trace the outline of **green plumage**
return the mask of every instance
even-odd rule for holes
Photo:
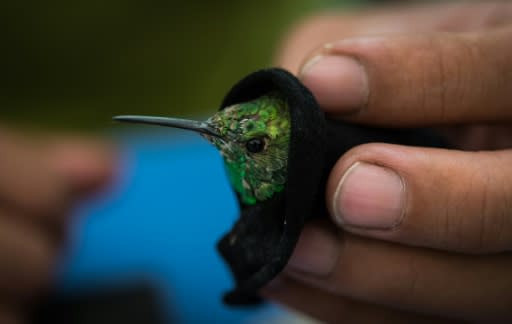
[[[276,193],[284,190],[287,174],[288,149],[290,140],[290,116],[287,104],[284,100],[275,95],[267,95],[256,100],[227,107],[205,121],[221,136],[202,135],[218,148],[224,159],[229,179],[234,189],[239,195],[243,203],[250,205],[269,199]]]
[[[288,153],[290,141],[291,122],[289,108],[286,101],[274,92],[251,101],[233,105],[223,109],[204,122],[191,120],[166,117],[126,115],[113,117],[116,120],[126,122],[148,124],[192,130],[200,134],[218,148],[224,159],[229,179],[234,189],[239,195],[243,204],[252,205],[270,198],[276,193],[283,191],[286,183],[287,175]]]

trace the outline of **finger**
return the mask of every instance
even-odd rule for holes
[[[362,235],[417,246],[470,253],[512,251],[512,150],[490,152],[468,152],[449,150],[408,147],[384,144],[367,144],[353,149],[345,154],[333,168],[327,186],[327,204],[334,222],[348,231]]]
[[[93,149],[77,143],[74,147],[71,142],[65,145],[58,144],[50,144],[22,137],[3,130],[0,134],[0,203],[23,214],[50,217],[64,214],[63,211],[67,211],[75,201],[77,193],[99,186],[106,179],[113,168],[113,164],[103,151]]]
[[[452,32],[474,31],[492,27],[502,26],[510,23],[512,16],[512,5],[505,1],[487,1],[483,2],[454,2],[430,4],[404,4],[392,6],[373,7],[369,9],[353,11],[343,10],[318,13],[302,21],[291,29],[285,36],[277,53],[276,63],[294,73],[298,73],[305,62],[305,56],[328,43],[349,37],[390,33],[421,33],[437,31]]]
[[[481,122],[500,122],[512,120],[512,109],[509,109],[512,98],[512,86],[509,81],[512,77],[512,61],[508,59],[512,53],[512,46],[509,41],[512,36],[512,27],[471,33],[440,33],[380,36],[348,39],[332,43],[302,67],[301,80],[312,90],[320,105],[328,114],[340,116],[347,120],[367,124],[393,126],[413,126]]]
[[[91,194],[103,189],[107,185],[111,183],[116,174],[115,166],[117,163],[115,148],[104,141],[89,139],[69,135],[64,138],[62,135],[49,143],[47,148],[51,157],[50,164],[57,172],[61,176],[69,181],[68,185],[71,191],[78,197]]]
[[[56,260],[56,249],[50,240],[38,229],[19,222],[14,222],[15,217],[7,217],[3,214],[0,218],[0,294],[2,298],[21,300],[29,298],[38,294],[48,284],[52,277]]]
[[[511,320],[512,280],[510,273],[512,259],[510,255],[497,255],[482,257],[449,254],[428,249],[414,248],[359,237],[347,234],[342,237],[333,235],[328,227],[316,226],[309,226],[304,231],[291,259],[285,270],[286,274],[306,284],[329,293],[373,304],[383,305],[410,311],[458,319],[487,322]]]
[[[438,319],[430,318],[410,313],[354,301],[344,297],[327,293],[321,290],[313,288],[282,274],[272,283],[272,287],[266,288],[261,292],[263,296],[288,308],[296,310],[322,322],[329,323],[409,323],[445,323]]]
[[[36,231],[49,242],[54,249],[61,251],[68,238],[70,222],[70,212],[62,210],[61,214],[42,217],[34,217],[34,215],[20,214],[17,210],[9,208],[1,203],[0,206],[0,218],[5,222],[12,224],[16,227],[27,228],[31,231]]]

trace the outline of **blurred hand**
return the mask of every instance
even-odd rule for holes
[[[25,308],[51,281],[56,260],[64,242],[66,227],[71,209],[76,202],[103,187],[113,177],[114,158],[112,152],[99,143],[79,138],[42,138],[24,137],[5,129],[0,129],[0,323],[19,323],[23,321]]]
[[[512,3],[469,2],[423,7],[390,8],[348,15],[331,13],[311,18],[295,29],[283,44],[278,63],[297,73],[330,117],[368,125],[398,127],[439,127],[460,150],[419,148],[382,144],[370,144],[357,147],[343,155],[333,169],[327,185],[327,203],[333,223],[315,223],[306,228],[284,273],[264,291],[268,297],[328,322],[368,323],[454,320],[512,322],[512,149],[512,68]]]

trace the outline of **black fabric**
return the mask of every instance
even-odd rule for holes
[[[238,103],[249,101],[271,92],[277,92],[285,98],[291,108],[291,132],[288,168],[288,180],[284,192],[278,194],[272,199],[253,206],[245,206],[241,204],[241,215],[234,227],[218,244],[219,251],[231,268],[237,284],[235,290],[227,294],[224,300],[229,304],[246,304],[259,301],[257,291],[281,271],[290,257],[304,223],[306,217],[312,213],[322,171],[325,141],[324,117],[310,92],[288,72],[278,69],[269,69],[253,73],[234,86],[223,101],[222,108]]]
[[[221,108],[252,100],[271,92],[277,92],[287,101],[291,116],[291,137],[289,151],[287,186],[284,191],[271,199],[253,206],[240,205],[241,212],[238,220],[230,231],[218,242],[218,250],[230,267],[236,282],[236,287],[224,296],[224,301],[231,305],[245,305],[257,303],[262,300],[258,295],[258,290],[271,280],[283,269],[292,253],[305,222],[314,217],[326,216],[325,199],[325,182],[334,164],[344,152],[357,145],[373,142],[382,142],[421,146],[446,147],[445,141],[431,131],[414,129],[409,130],[374,128],[352,125],[339,121],[327,120],[309,90],[302,85],[300,81],[287,71],[275,68],[258,71],[241,80],[229,92],[222,103]]]

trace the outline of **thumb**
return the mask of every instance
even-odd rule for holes
[[[327,201],[334,221],[346,230],[361,235],[416,246],[471,253],[484,253],[510,251],[512,247],[512,220],[511,216],[512,196],[512,150],[471,152],[439,149],[410,147],[375,143],[356,147],[345,154],[333,168],[327,187]]]

